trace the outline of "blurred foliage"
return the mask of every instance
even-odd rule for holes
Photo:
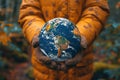
[[[104,29],[101,33],[100,35],[94,43],[94,47],[95,61],[98,63],[95,63],[95,70],[96,70],[94,74],[93,80],[120,80],[120,50],[119,52],[120,48],[120,21],[120,1],[118,0],[109,0],[110,12],[110,16],[107,23],[105,28]]]
[[[21,0],[0,0],[0,80],[34,80],[33,75],[33,73],[31,65],[29,61],[30,57],[30,48],[28,45],[28,44],[22,34],[21,29],[17,22],[16,22],[18,18],[19,7],[21,2]],[[109,1],[110,9],[110,16],[107,22],[106,26],[97,39],[94,43],[95,65],[95,71],[94,75],[93,80],[120,80],[120,50],[120,26],[120,1],[118,0],[107,0]]]
[[[29,49],[28,44],[23,36],[22,31],[21,33],[21,29],[17,22],[18,16],[19,7],[21,2],[21,0],[0,0],[0,80],[31,80],[29,79],[33,80],[32,74],[31,70],[32,70],[30,66],[31,66],[29,62],[29,56],[27,55],[31,55],[28,53]]]

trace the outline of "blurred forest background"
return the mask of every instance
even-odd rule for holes
[[[0,0],[0,80],[34,80],[33,75],[32,69],[30,61],[30,57],[31,53],[30,52],[30,48],[28,44],[22,34],[21,29],[18,23],[17,22],[19,10],[19,5],[20,7],[21,0]],[[109,1],[110,11],[110,16],[106,24],[106,26],[100,35],[94,43],[94,49],[93,51],[95,55],[94,71],[95,71],[94,75],[93,80],[120,80],[120,0],[107,0]]]

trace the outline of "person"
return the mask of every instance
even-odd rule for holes
[[[22,0],[22,3],[20,9],[19,18],[19,22],[22,28],[24,35],[32,47],[32,59],[31,59],[34,71],[34,75],[36,80],[91,80],[93,73],[93,60],[94,56],[92,52],[92,44],[101,31],[104,29],[104,26],[108,16],[109,16],[109,10],[108,1],[106,0]],[[76,26],[80,32],[79,36],[81,36],[81,44],[84,49],[82,53],[83,54],[82,57],[79,53],[73,58],[65,61],[66,62],[56,63],[55,61],[51,61],[48,57],[44,56],[39,49],[38,44],[38,36],[40,32],[41,29],[45,23],[51,19],[55,18],[59,18],[58,17],[66,18],[73,22]]]

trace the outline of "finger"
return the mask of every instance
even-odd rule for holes
[[[40,61],[45,64],[50,64],[51,63],[51,59],[48,57],[44,55],[43,54],[39,48],[35,48],[36,54],[37,59]]]
[[[65,62],[66,66],[71,67],[75,65],[77,63],[73,60],[75,59],[71,59],[69,60],[68,60]]]
[[[38,59],[44,64],[47,65],[51,64],[51,60],[47,57],[46,56],[42,56]]]
[[[82,55],[83,54],[78,53],[75,57],[66,61],[65,63],[67,66],[71,66],[71,67],[76,65],[76,64],[80,62]]]
[[[81,45],[83,48],[87,48],[87,42],[86,38],[82,35],[81,36]]]
[[[35,48],[34,48],[36,55],[36,57],[45,56],[41,51],[39,47]]]
[[[33,47],[35,48],[39,46],[39,37],[38,36],[34,36],[32,43]]]
[[[47,66],[50,68],[56,70],[58,69],[57,63],[55,61],[51,61],[51,64]]]
[[[61,70],[61,65],[57,65],[57,70]]]
[[[67,66],[65,64],[61,64],[61,69],[59,70],[63,71],[67,71]]]

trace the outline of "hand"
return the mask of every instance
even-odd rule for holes
[[[75,66],[77,65],[75,64],[78,64],[81,60],[83,55],[83,51],[79,53],[77,55],[71,59],[67,60],[59,66],[59,69],[63,71],[66,71],[71,68]],[[82,35],[81,36],[81,42],[80,43],[83,48],[83,49],[87,48],[87,42],[86,38]],[[78,34],[77,33],[77,35],[78,35]]]
[[[60,70],[66,72],[71,68],[76,66],[76,64],[77,64],[81,61],[82,57],[82,53],[78,53],[76,56],[71,59],[64,61],[66,62],[59,63],[58,70]]]
[[[36,58],[44,65],[51,69],[52,69],[56,70],[58,66],[57,66],[56,62],[51,60],[51,59],[47,57],[43,54],[42,53],[40,49],[39,48],[38,46],[36,49],[35,47],[35,50]]]
[[[32,46],[35,48],[39,46],[39,39],[38,35],[35,35],[33,38],[32,42]]]
[[[68,68],[70,68],[76,66],[76,64],[78,64],[81,60],[83,56],[83,52],[79,53],[78,53],[75,55],[76,56],[71,59],[66,60],[65,63]]]
[[[83,37],[82,33],[81,35],[78,29],[76,27],[73,32],[75,35],[80,37],[81,38],[81,42],[80,43],[83,48],[87,48],[87,41],[85,37],[84,35]]]
[[[35,37],[34,35],[32,42],[32,46],[33,46],[35,51],[36,57],[42,64],[47,66],[48,68],[56,70],[58,67],[55,61],[53,61],[49,58],[42,54],[42,53],[39,47],[38,48],[39,44],[39,39],[37,34]]]

